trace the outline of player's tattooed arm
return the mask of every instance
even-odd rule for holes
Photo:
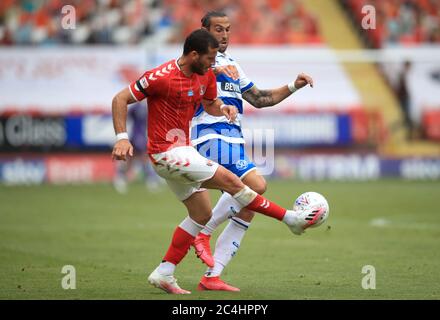
[[[257,108],[262,108],[270,106],[272,106],[277,103],[274,97],[273,91],[276,91],[274,90],[262,90],[258,89],[255,85],[247,91],[242,94],[243,98],[247,101],[253,106]],[[286,88],[287,92],[285,92],[286,96],[285,97],[289,96],[289,91],[286,85]]]
[[[294,92],[290,90],[288,85],[283,86],[279,88],[268,90],[260,90],[255,85],[247,91],[242,94],[243,98],[256,108],[262,108],[272,106],[277,104],[285,99],[290,96]],[[298,75],[296,80],[289,85],[295,85],[295,91],[307,85],[313,86],[313,79],[306,74],[302,73]]]

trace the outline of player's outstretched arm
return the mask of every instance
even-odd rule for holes
[[[313,79],[309,76],[303,73],[300,73],[295,81],[287,85],[283,86],[279,88],[268,90],[262,90],[258,89],[255,85],[250,89],[243,93],[243,98],[256,108],[262,108],[272,106],[277,104],[285,99],[295,92],[308,84],[313,88]]]
[[[126,88],[121,91],[113,98],[112,103],[112,113],[114,129],[117,137],[117,141],[113,148],[112,154],[112,158],[118,160],[126,160],[128,155],[133,157],[133,147],[128,139],[128,136],[126,128],[127,110],[127,106],[132,103],[137,102],[136,101],[131,94],[128,88]]]
[[[234,122],[237,116],[238,111],[236,107],[231,105],[227,105],[223,104],[222,100],[217,98],[218,99],[212,100],[203,99],[202,103],[203,103],[204,108],[207,113],[214,116],[225,116],[230,122]]]

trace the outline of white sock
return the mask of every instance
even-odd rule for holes
[[[218,238],[216,244],[214,255],[215,264],[213,268],[208,268],[205,274],[207,277],[211,277],[220,276],[223,270],[226,266],[236,254],[239,248],[246,231],[250,225],[250,223],[236,217],[232,217],[229,222],[227,226]]]
[[[231,216],[235,215],[240,211],[242,206],[228,193],[224,192],[218,201],[215,207],[212,212],[212,217],[205,226],[201,232],[207,235],[211,235],[217,227],[225,221]]]
[[[166,276],[173,275],[176,267],[177,266],[169,262],[165,261],[165,262],[160,263],[159,267],[158,265],[157,271],[161,274]]]
[[[205,226],[200,224],[196,222],[188,216],[179,224],[179,227],[187,232],[193,236],[196,237],[197,235]]]

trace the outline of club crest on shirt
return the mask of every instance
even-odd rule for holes
[[[248,166],[248,162],[245,160],[243,159],[236,162],[236,168],[239,170],[243,170],[247,168]]]
[[[202,95],[203,96],[206,90],[205,86],[203,85],[201,85],[200,88],[200,95]]]

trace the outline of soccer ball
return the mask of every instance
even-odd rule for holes
[[[327,201],[324,196],[316,192],[305,192],[296,199],[293,207],[294,211],[298,211],[311,210],[321,208],[325,208],[325,212],[315,224],[309,227],[316,227],[320,225],[326,221],[329,215],[329,206]]]

